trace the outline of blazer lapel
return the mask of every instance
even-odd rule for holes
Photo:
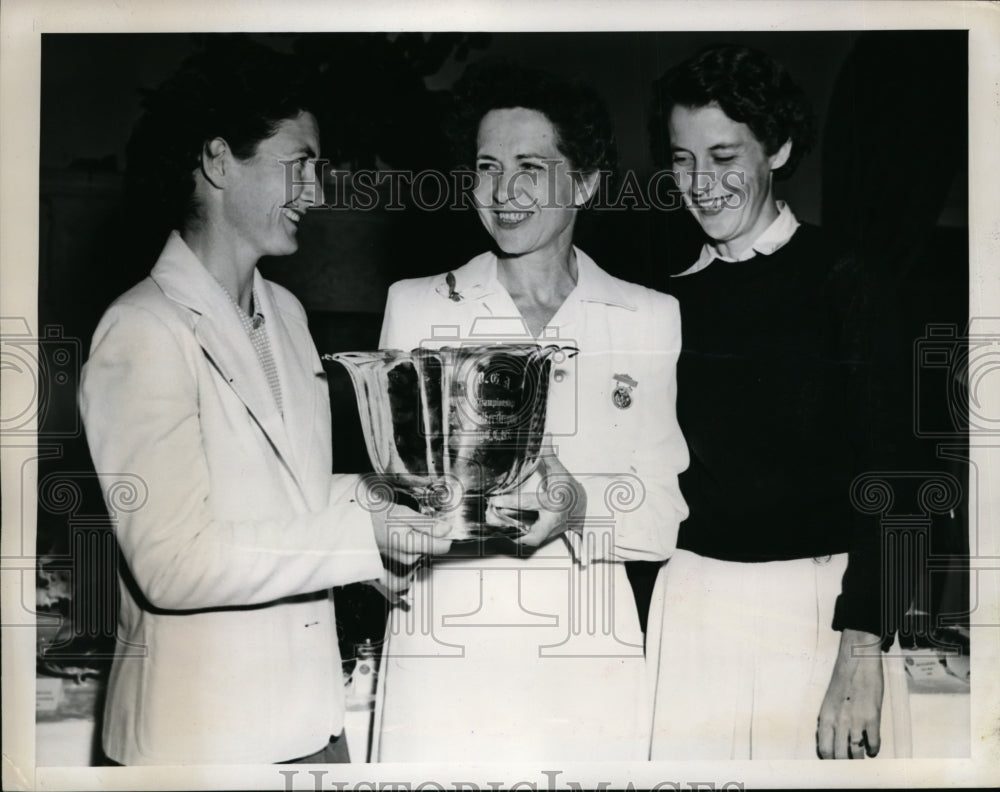
[[[293,475],[295,471],[294,460],[282,417],[279,411],[269,384],[250,341],[238,319],[234,320],[235,327],[218,326],[203,315],[196,324],[194,330],[196,338],[203,349],[260,426]],[[227,301],[226,308],[232,310]]]
[[[313,451],[314,444],[326,435],[320,429],[323,421],[329,421],[328,410],[318,397],[317,378],[325,378],[325,373],[315,353],[315,347],[307,327],[300,324],[295,317],[287,316],[279,309],[269,284],[257,272],[255,283],[269,330],[271,346],[283,392],[283,433],[289,442],[289,447],[295,470],[299,472],[304,493],[309,501],[310,486],[318,471],[325,482],[330,470],[317,471],[318,463],[322,461],[328,469],[330,449],[322,449],[323,453],[318,454]],[[318,410],[322,407],[327,410],[327,415],[319,415]],[[320,496],[324,498],[327,494],[324,489]]]
[[[264,371],[259,363],[253,346],[226,294],[176,232],[173,232],[151,274],[153,279],[170,299],[191,312],[191,323],[195,337],[207,356],[259,425],[301,488],[302,483],[297,474],[287,434]]]

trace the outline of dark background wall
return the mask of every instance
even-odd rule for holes
[[[801,32],[797,33],[485,33],[482,46],[470,51],[467,62],[484,57],[505,57],[586,80],[603,96],[616,122],[621,164],[646,176],[652,169],[644,123],[650,82],[671,65],[713,42],[730,41],[757,46],[783,61],[821,111],[827,105],[837,73],[858,33]],[[202,37],[192,34],[45,34],[43,46],[42,79],[43,121],[41,141],[43,168],[64,168],[86,161],[120,169],[124,167],[124,150],[132,125],[140,113],[140,87],[152,87],[170,74],[185,56],[198,47]],[[804,162],[786,194],[806,219],[819,221],[819,160],[815,156]],[[425,82],[430,90],[447,90],[465,66],[451,54]],[[254,37],[279,49],[290,50],[301,36],[273,34]],[[336,34],[325,37],[332,49],[353,34]]]
[[[491,33],[460,40],[453,34],[390,36],[379,34],[262,34],[255,37],[279,49],[300,51],[332,71],[327,98],[330,122],[324,125],[324,154],[338,164],[419,169],[443,166],[436,122],[440,99],[468,62],[483,57],[509,57],[591,82],[607,102],[616,124],[622,172],[631,170],[644,182],[653,170],[645,131],[649,83],[670,65],[712,42],[730,41],[758,46],[783,61],[813,100],[820,120],[820,137],[791,180],[779,184],[779,196],[788,200],[802,220],[821,223],[824,197],[822,151],[830,145],[826,133],[831,96],[845,62],[860,40],[880,37],[887,55],[895,50],[886,37],[913,34],[830,32],[790,33]],[[115,294],[145,275],[152,262],[127,244],[131,230],[121,202],[120,182],[130,128],[140,112],[140,88],[155,86],[205,39],[193,34],[46,34],[43,38],[41,82],[42,260],[40,295],[43,318],[70,324],[85,340],[96,316]],[[482,249],[488,241],[472,213],[450,210],[428,212],[412,208],[404,212],[313,212],[302,230],[300,251],[291,258],[263,263],[265,273],[293,289],[309,310],[374,314],[381,311],[385,289],[393,279],[451,268]],[[607,269],[631,280],[655,285],[690,256],[692,225],[682,213],[635,212],[592,213],[581,220],[579,241]],[[964,168],[946,185],[947,200],[933,223],[964,227],[966,215]],[[894,74],[884,84],[895,92],[906,75]],[[868,64],[867,80],[879,80],[880,64]],[[916,69],[908,82],[918,86],[922,74]],[[872,172],[871,185],[878,188],[879,174]]]
[[[729,40],[761,47],[784,61],[814,100],[821,117],[843,60],[857,36],[851,33],[812,32],[795,34],[769,33],[677,33],[485,34],[471,47],[463,63],[453,50],[436,58],[380,35],[378,44],[351,34],[302,36],[264,35],[256,37],[282,50],[308,48],[315,58],[337,63],[338,56],[354,64],[344,84],[331,83],[329,101],[332,119],[353,114],[359,104],[380,104],[373,132],[388,135],[373,153],[381,163],[418,170],[442,164],[428,151],[437,143],[425,123],[434,116],[434,93],[446,91],[468,62],[482,57],[508,57],[590,82],[605,99],[616,123],[622,168],[646,180],[653,170],[646,134],[649,83],[668,66],[714,41]],[[140,112],[139,88],[157,85],[203,38],[192,34],[114,35],[47,35],[43,37],[41,145],[44,196],[75,185],[103,193],[99,203],[112,209],[130,128]],[[474,217],[429,216],[419,212],[407,218],[375,212],[353,214],[315,213],[303,230],[301,251],[289,259],[264,265],[269,274],[293,288],[309,309],[380,312],[385,288],[393,278],[451,267],[487,243]],[[633,217],[609,219],[602,217],[582,223],[583,236],[605,267],[639,282],[655,281],[665,261],[664,252],[653,253],[650,227],[661,219]],[[818,223],[821,212],[820,141],[794,178],[781,187],[801,218]],[[133,273],[126,262],[107,263],[115,272],[90,270],[74,296],[103,306],[119,284],[144,276],[147,262],[141,261]],[[86,201],[87,223],[99,229],[100,207]],[[423,79],[425,87],[406,87],[429,62],[434,71]],[[621,235],[609,234],[604,227],[611,222],[630,231]],[[53,279],[64,285],[73,273],[53,272]],[[325,148],[333,148],[335,131],[326,130]],[[356,160],[359,150],[348,150],[342,160]],[[400,150],[408,137],[415,152]],[[402,228],[405,244],[391,244],[399,235]],[[60,299],[43,288],[43,299]],[[373,145],[366,139],[356,149]],[[420,141],[426,153],[421,162]]]
[[[645,135],[649,83],[669,66],[712,42],[727,41],[759,47],[783,61],[813,100],[820,120],[820,138],[793,178],[777,187],[803,220],[824,224],[845,236],[889,275],[886,300],[901,309],[902,355],[909,356],[929,324],[953,324],[962,332],[968,319],[967,140],[966,38],[963,31],[893,32],[699,33],[261,34],[254,37],[280,50],[296,51],[324,67],[329,76],[323,149],[334,165],[420,169],[444,165],[438,118],[445,93],[469,62],[484,57],[508,57],[590,82],[605,99],[616,123],[622,168],[645,180],[653,171]],[[72,512],[40,493],[38,549],[66,566],[78,565],[74,540],[82,525],[99,525],[105,511],[92,476],[86,444],[75,427],[75,376],[98,318],[111,299],[147,274],[158,247],[138,238],[122,193],[125,145],[140,110],[139,88],[155,86],[205,40],[194,34],[44,34],[42,43],[39,310],[41,327],[59,334],[76,356],[61,379],[54,367],[44,382],[43,440],[52,439],[40,470],[40,486],[64,478],[78,483],[83,496]],[[306,305],[320,352],[375,346],[386,287],[398,278],[451,269],[486,247],[488,239],[471,211],[428,211],[411,206],[402,211],[314,211],[302,226],[298,254],[262,263],[264,274],[290,287]],[[680,211],[589,212],[578,225],[579,244],[610,272],[634,281],[662,288],[669,273],[689,265],[700,243],[691,220]],[[332,373],[338,469],[357,470],[366,464],[347,381]],[[907,421],[917,409],[951,422],[945,393],[912,393],[901,407]],[[935,443],[914,436],[908,463],[913,470],[956,470],[937,458]],[[109,635],[106,616],[74,626],[86,653]],[[961,514],[936,531],[950,553],[961,551],[965,528]],[[362,629],[374,616],[360,604],[344,616],[349,630]],[[77,580],[82,596],[92,597],[106,581]]]

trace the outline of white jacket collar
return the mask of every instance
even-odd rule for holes
[[[223,288],[209,272],[177,231],[172,231],[150,275],[168,297],[201,315],[215,318],[228,315],[233,309]],[[274,313],[275,309],[270,291],[259,271],[254,269],[253,291],[262,303],[255,308],[262,313]]]
[[[316,374],[313,348],[293,343],[272,291],[258,271],[254,271],[254,290],[261,303],[256,309],[265,316],[283,392],[296,395],[286,401],[284,417],[279,413],[268,380],[236,311],[224,289],[208,271],[175,230],[170,235],[150,276],[167,298],[191,312],[189,319],[196,340],[249,411],[258,421],[283,459],[308,501],[303,477],[296,464],[295,445],[306,448],[312,433],[316,402],[313,380]]]
[[[454,276],[454,284],[448,283],[448,273],[438,276],[435,291],[444,298],[457,302],[468,300],[479,300],[504,289],[497,276],[497,257],[493,252],[487,252],[476,257],[450,274]],[[594,302],[621,307],[633,311],[637,308],[635,302],[622,287],[620,281],[602,270],[585,252],[574,246],[577,263],[577,285],[566,299],[584,302]]]

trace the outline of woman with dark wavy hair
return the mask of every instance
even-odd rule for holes
[[[811,144],[813,118],[804,94],[781,65],[763,53],[743,47],[719,45],[669,70],[655,84],[650,129],[654,154],[661,165],[672,168],[687,207],[707,237],[698,260],[671,281],[684,317],[684,344],[679,366],[678,415],[691,451],[691,465],[680,481],[692,513],[680,528],[677,551],[660,573],[651,606],[647,647],[656,687],[651,758],[864,758],[886,745],[881,715],[884,682],[881,647],[893,639],[882,630],[879,524],[852,506],[852,482],[865,471],[886,469],[893,444],[883,431],[891,422],[877,417],[889,407],[876,344],[885,337],[877,323],[886,303],[871,282],[871,271],[816,228],[799,222],[789,206],[774,197],[773,181],[790,175]]]
[[[144,112],[129,147],[129,173],[135,199],[169,230],[150,274],[111,303],[96,329],[79,390],[81,416],[120,550],[118,640],[104,704],[103,747],[110,761],[126,765],[186,765],[300,761],[325,764],[350,761],[344,727],[344,694],[332,587],[385,576],[380,553],[403,548],[415,517],[418,530],[429,524],[416,513],[399,510],[392,522],[360,505],[358,476],[332,473],[332,438],[329,391],[302,305],[289,291],[263,277],[257,266],[263,256],[288,256],[298,249],[298,226],[320,199],[316,166],[321,142],[306,69],[296,59],[241,37],[212,39],[144,100]],[[123,502],[119,493],[131,486],[135,501]],[[447,550],[449,542],[438,539],[428,549]]]
[[[380,345],[393,348],[472,343],[558,343],[578,347],[578,356],[555,367],[549,386],[545,431],[551,439],[539,471],[518,492],[494,498],[488,511],[521,520],[520,537],[460,545],[416,573],[410,609],[392,611],[377,710],[375,759],[385,761],[637,760],[647,756],[649,719],[640,624],[623,560],[662,560],[672,551],[679,522],[687,512],[676,481],[688,458],[674,412],[675,364],[680,345],[679,316],[674,298],[614,278],[572,243],[577,215],[616,156],[611,122],[601,101],[582,85],[508,64],[471,68],[456,89],[455,138],[475,171],[474,206],[493,243],[490,250],[448,273],[396,283],[389,293]],[[448,328],[448,339],[434,338],[434,327]]]

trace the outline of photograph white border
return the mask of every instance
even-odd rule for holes
[[[968,29],[970,65],[970,317],[1000,317],[1000,216],[995,179],[1000,163],[1000,6],[985,2],[813,2],[809,0],[668,2],[629,0],[539,2],[534,0],[361,1],[334,3],[305,0],[259,0],[255,2],[188,0],[5,0],[0,8],[0,317],[22,317],[37,329],[39,186],[39,99],[42,32],[394,31],[663,30],[770,30]],[[483,789],[550,789],[574,782],[587,789],[608,781],[613,789],[630,783],[636,788],[689,789],[697,783],[742,784],[746,787],[912,787],[993,786],[1000,781],[1000,534],[1000,442],[972,438],[972,461],[982,472],[976,509],[980,543],[971,576],[977,617],[972,637],[972,756],[961,760],[883,760],[859,762],[661,762],[637,764],[509,764],[454,766],[372,764],[329,766],[322,789],[392,789],[391,782],[451,790],[472,783]],[[30,443],[2,443],[2,535],[3,788],[8,789],[283,789],[279,766],[35,768],[35,701],[34,570],[35,480],[26,476],[27,496],[22,499],[21,463],[34,453]],[[17,392],[27,379],[2,371],[3,397],[20,403],[31,395]],[[1000,388],[994,376],[979,397],[1000,405]],[[314,789],[315,778],[303,769],[295,778],[295,788]],[[932,150],[923,166],[934,167]]]

